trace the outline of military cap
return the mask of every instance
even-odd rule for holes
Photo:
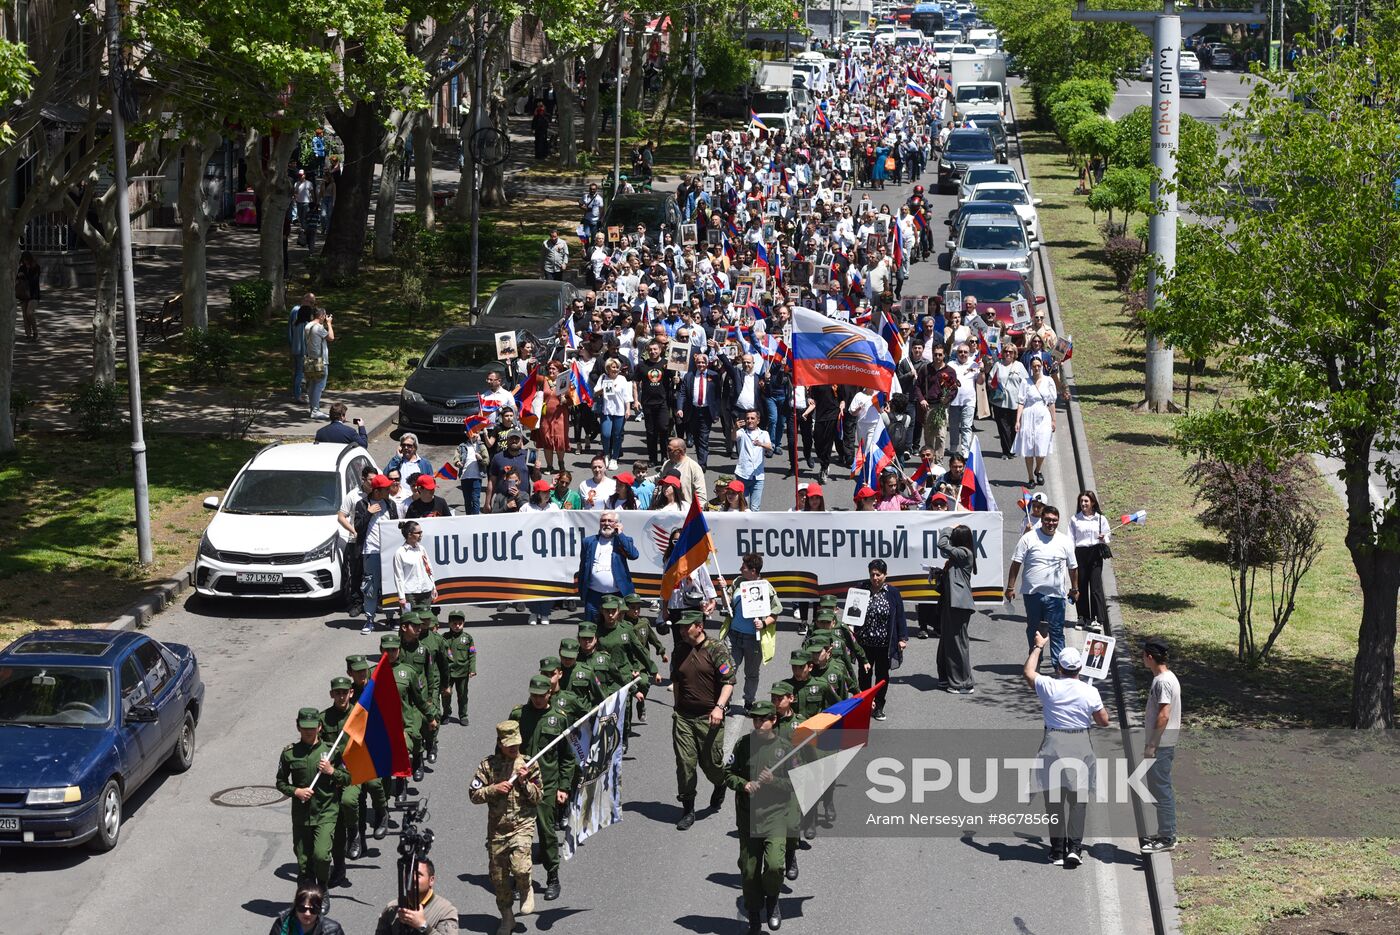
[[[747,713],[749,717],[770,717],[775,716],[777,712],[776,707],[771,701],[760,701],[753,702],[748,708]]]
[[[359,672],[369,670],[373,668],[373,666],[365,655],[350,655],[346,657],[347,671]]]
[[[781,680],[774,683],[770,688],[770,696],[795,695],[795,690],[790,681]]]
[[[498,724],[496,728],[499,744],[507,746],[520,745],[522,740],[518,721],[508,720]]]
[[[699,623],[704,624],[706,621],[704,613],[700,611],[693,611],[686,611],[682,614],[679,622],[681,626],[688,626],[694,623]]]
[[[353,687],[353,683],[351,679],[345,676],[338,676],[331,679],[330,684],[331,691],[340,690],[348,690]]]
[[[585,621],[579,624],[578,631],[578,636],[580,639],[585,638],[597,638],[597,625],[589,621]]]
[[[399,634],[395,633],[386,633],[381,635],[380,640],[380,649],[384,650],[392,648],[396,649],[401,648],[401,640]]]
[[[559,647],[559,653],[562,657],[567,651],[572,651],[577,653],[579,646],[577,639],[571,637],[567,637],[560,640]]]
[[[797,666],[808,665],[811,661],[811,654],[805,649],[799,649],[794,651],[790,654],[789,661],[791,665]]]
[[[572,646],[561,644],[559,651],[559,656],[561,660],[576,660],[579,654],[579,650],[576,643]]]
[[[625,609],[626,603],[624,599],[618,594],[608,594],[603,597],[600,604],[600,608],[610,610],[614,609],[621,610]]]
[[[461,610],[455,610],[450,612],[448,617],[449,625],[452,621],[459,620],[465,621],[466,617],[465,612]]]
[[[540,673],[547,676],[555,670],[562,668],[561,664],[560,657],[551,655],[541,658],[540,663]]]
[[[400,614],[400,627],[407,625],[422,626],[422,616],[419,612],[411,610]]]
[[[830,644],[830,634],[826,631],[814,631],[809,634],[804,643],[809,647],[822,648]]]
[[[321,725],[320,716],[321,712],[316,707],[304,707],[299,709],[297,716],[297,724],[298,728],[317,728]]]
[[[549,693],[552,689],[552,685],[549,677],[537,674],[530,677],[529,682],[529,693],[533,695]]]
[[[632,606],[643,604],[643,599],[640,594],[634,592],[625,597],[624,600],[627,605]]]
[[[836,607],[838,602],[836,595],[827,595],[823,595],[819,600],[819,607]]]

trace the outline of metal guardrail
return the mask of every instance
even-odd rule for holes
[[[1173,868],[1169,852],[1142,855],[1154,935],[1178,935],[1181,930]],[[1131,663],[1126,658],[1121,650],[1114,653],[1112,683],[1119,724],[1130,769],[1136,769],[1136,755],[1131,743],[1132,726],[1129,712],[1143,709]],[[1071,442],[1079,489],[1097,490],[1080,404],[1075,394],[1072,360],[1061,364],[1063,379],[1070,392],[1067,407]],[[1042,247],[1037,251],[1039,267],[1052,325],[1057,334],[1066,334],[1042,225]],[[1102,576],[1106,594],[1109,620],[1104,623],[1109,636],[1126,632],[1117,598],[1118,588],[1110,557],[1104,561]],[[1011,108],[1020,170],[1025,181],[1030,181],[1013,101],[1007,100]],[[1139,837],[1146,837],[1146,821],[1141,802],[1134,799],[1133,808]]]

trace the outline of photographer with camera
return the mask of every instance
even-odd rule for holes
[[[375,930],[376,935],[409,935],[413,933],[433,933],[437,935],[455,935],[458,931],[458,909],[435,891],[435,866],[425,851],[431,846],[431,831],[423,831],[418,841],[411,840],[408,831],[411,824],[405,819],[405,836],[399,848],[409,847],[410,857],[400,857],[400,863],[406,870],[408,859],[412,861],[412,879],[407,892],[403,892],[398,899],[388,904],[382,912]],[[420,840],[426,836],[426,846]],[[401,878],[401,890],[405,887]]]

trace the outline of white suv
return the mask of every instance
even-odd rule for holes
[[[364,467],[377,466],[367,450],[357,444],[313,443],[273,444],[262,449],[239,470],[222,501],[213,495],[204,501],[205,508],[216,511],[200,542],[193,580],[198,594],[214,597],[292,598],[323,599],[349,596],[345,554],[348,536],[336,518],[347,494],[358,488]]]

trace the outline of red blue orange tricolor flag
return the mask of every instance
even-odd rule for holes
[[[710,531],[701,508],[703,492],[698,490],[691,500],[689,509],[678,539],[674,544],[666,561],[660,586],[661,601],[666,601],[677,586],[696,570],[704,566],[714,549]]]
[[[350,775],[352,785],[383,777],[408,777],[411,772],[411,762],[405,735],[400,694],[387,655],[383,655],[347,718],[342,732],[348,738],[341,758]]]

